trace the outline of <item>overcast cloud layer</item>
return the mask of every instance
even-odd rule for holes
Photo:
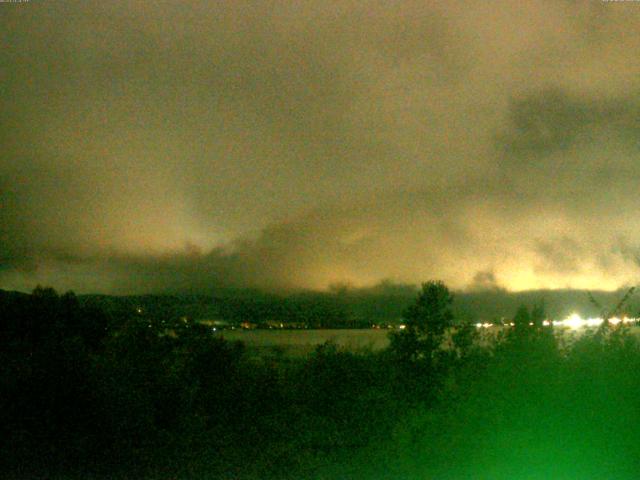
[[[640,279],[640,3],[585,1],[379,2],[341,1],[83,2],[0,3],[0,288],[30,289],[39,282],[65,289],[124,293],[173,290],[205,291],[219,285],[271,288],[324,288],[336,282],[365,286],[386,278],[408,283],[439,277],[455,288],[503,287],[513,290],[566,287],[612,289]]]

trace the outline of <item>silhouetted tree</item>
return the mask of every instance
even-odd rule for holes
[[[405,329],[391,333],[391,349],[402,359],[412,361],[423,359],[432,359],[434,352],[441,347],[445,331],[452,326],[454,317],[451,308],[453,298],[449,290],[442,281],[430,281],[422,284],[422,288],[415,302],[407,308],[403,314]]]
[[[541,301],[535,304],[532,308],[530,318],[531,322],[535,328],[539,329],[543,327],[544,322],[546,319],[546,312],[544,302]]]
[[[527,330],[530,325],[531,321],[531,316],[528,309],[525,305],[520,305],[513,319],[514,326],[516,331],[520,332],[521,331]]]
[[[600,302],[597,301],[591,292],[586,292],[590,301],[600,312],[600,316],[603,320],[603,322],[598,330],[598,334],[604,334],[610,325],[609,320],[614,317],[618,316],[635,291],[636,286],[629,288],[621,300],[617,303],[615,307],[611,309],[605,309]]]

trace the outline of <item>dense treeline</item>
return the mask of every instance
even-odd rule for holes
[[[99,305],[104,311],[123,312],[139,306],[148,314],[156,320],[173,321],[185,316],[197,320],[219,320],[237,325],[242,322],[249,322],[260,328],[269,328],[269,323],[282,324],[286,327],[327,328],[369,328],[374,325],[399,323],[402,312],[415,296],[416,290],[408,288],[398,291],[375,291],[371,293],[362,293],[345,290],[336,290],[329,292],[299,292],[287,295],[250,290],[235,290],[220,292],[214,295],[148,295],[119,297],[90,295],[78,297],[81,303],[87,302]]]
[[[541,305],[517,311],[514,326],[489,339],[478,339],[478,331],[456,321],[448,288],[437,282],[428,282],[404,314],[406,328],[393,334],[390,348],[380,352],[342,350],[331,344],[322,345],[306,358],[288,357],[277,350],[261,356],[249,355],[243,345],[212,337],[204,327],[179,320],[170,325],[153,321],[148,312],[125,308],[106,310],[71,294],[59,295],[51,289],[38,288],[30,295],[0,292],[0,426],[2,471],[8,478],[236,478],[240,479],[359,478],[365,479],[636,478],[640,461],[640,396],[640,346],[625,326],[606,327],[568,342],[543,325]]]
[[[161,295],[115,296],[82,295],[77,298],[81,304],[90,303],[115,316],[122,315],[138,307],[157,322],[162,321],[172,322],[184,316],[196,320],[219,320],[235,325],[247,321],[260,328],[283,324],[284,327],[298,328],[302,326],[309,328],[369,328],[373,325],[399,325],[402,321],[402,314],[415,299],[419,291],[412,285],[399,285],[389,282],[384,282],[374,287],[358,289],[338,285],[326,292],[310,291],[292,292],[279,294],[247,289],[222,289],[208,295],[168,294]],[[591,303],[585,291],[575,290],[534,291],[513,293],[495,288],[475,291],[457,292],[452,309],[458,321],[487,322],[499,323],[509,319],[521,304],[534,305],[544,299],[547,313],[555,319],[561,319],[576,311],[587,317],[600,315],[600,310]],[[615,304],[627,289],[614,292],[593,292],[605,304]],[[625,305],[629,314],[640,311],[640,297],[633,297]]]

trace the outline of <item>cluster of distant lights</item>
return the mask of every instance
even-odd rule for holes
[[[583,328],[592,328],[600,326],[604,323],[604,319],[600,317],[582,318],[578,313],[573,313],[562,320],[543,320],[543,326],[565,327],[576,330]],[[621,318],[617,317],[609,318],[608,322],[612,325],[627,324],[635,324],[639,320],[636,318],[630,318],[626,316]],[[476,328],[489,328],[494,326],[496,324],[484,322],[484,323],[475,323]],[[509,323],[505,323],[504,326],[516,326],[513,322]],[[533,321],[528,324],[533,327]]]

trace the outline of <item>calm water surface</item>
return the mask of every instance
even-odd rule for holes
[[[365,329],[285,330],[251,330],[237,329],[220,331],[216,335],[221,336],[230,341],[240,340],[245,343],[248,347],[268,350],[277,348],[291,354],[304,354],[312,351],[315,347],[328,341],[334,343],[338,346],[353,350],[369,349],[374,350],[381,350],[389,345],[388,335],[393,330],[383,329]],[[566,328],[556,328],[555,333],[561,343],[570,343],[590,330],[584,329],[573,330]],[[483,329],[480,333],[482,338],[481,342],[488,342],[499,333],[502,328]],[[629,332],[640,337],[640,327],[632,327]]]
[[[221,331],[219,335],[230,341],[241,340],[249,347],[266,348],[279,347],[291,353],[302,353],[313,350],[314,347],[329,341],[339,346],[355,350],[369,348],[373,350],[380,350],[389,345],[388,335],[391,330],[381,329],[362,329],[288,330],[244,330],[239,329]]]

